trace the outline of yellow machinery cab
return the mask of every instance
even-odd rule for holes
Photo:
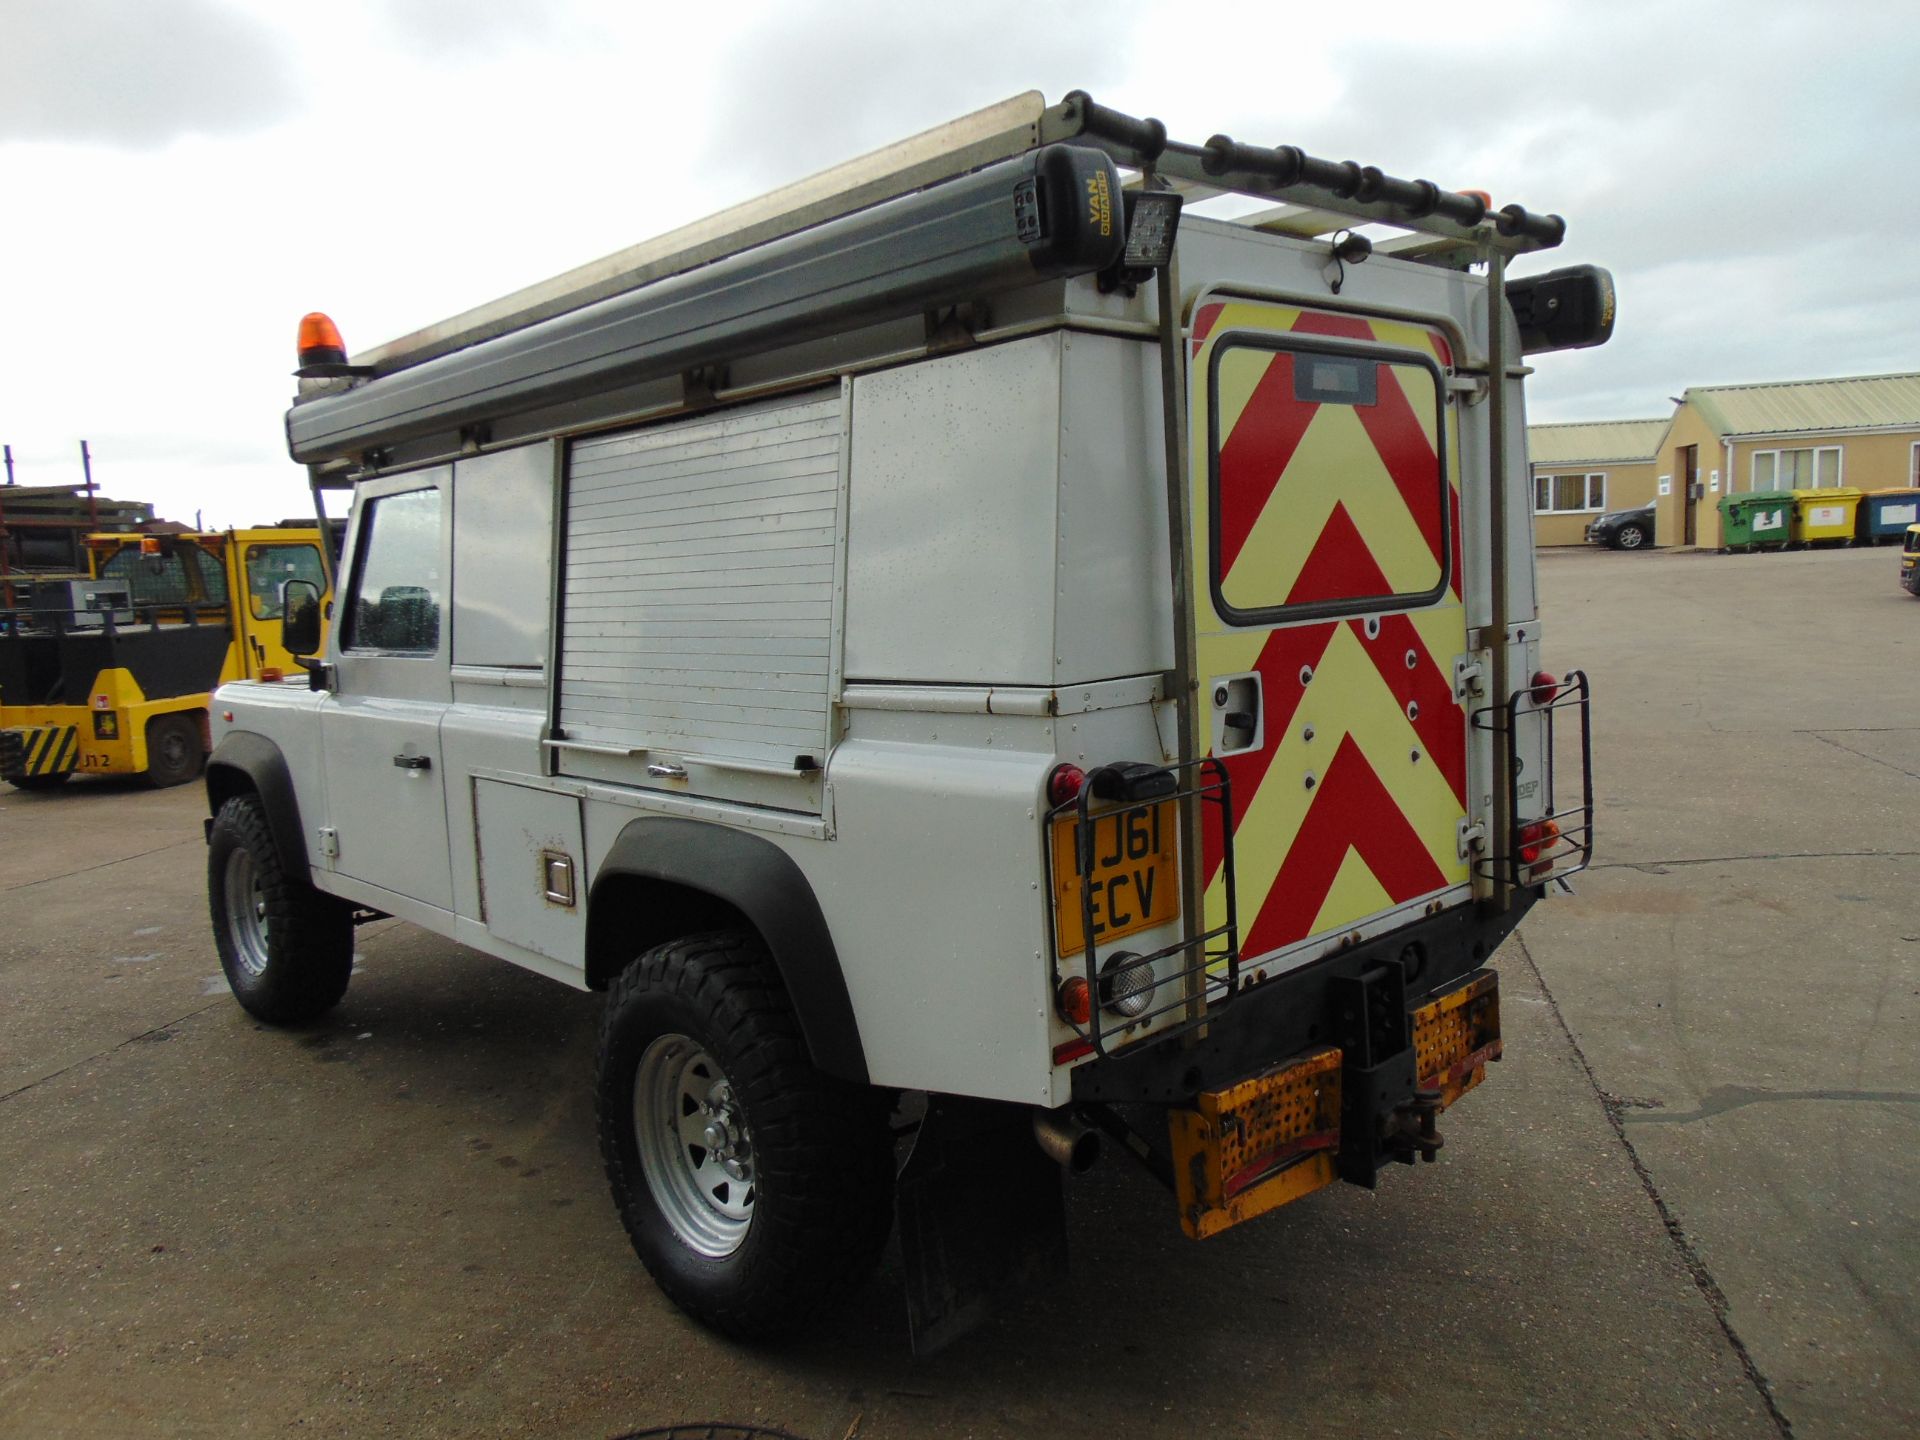
[[[309,525],[161,535],[97,534],[88,538],[90,580],[63,595],[0,615],[0,777],[20,788],[51,788],[78,773],[143,775],[157,786],[183,783],[198,775],[208,749],[207,696],[215,686],[232,680],[268,678],[297,669],[281,642],[281,589],[288,579],[310,580],[325,590],[328,578],[320,532]]]

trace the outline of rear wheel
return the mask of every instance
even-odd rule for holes
[[[347,988],[352,964],[353,930],[351,907],[287,870],[257,798],[244,794],[222,804],[209,835],[209,897],[211,917],[222,968],[237,1000],[254,1017],[274,1025],[297,1024],[317,1018],[338,1003]]]
[[[724,932],[677,940],[644,953],[611,987],[602,1031],[596,1089],[601,1147],[616,1205],[638,1255],[668,1297],[694,1318],[733,1336],[761,1336],[791,1329],[872,1272],[890,1228],[894,1160],[884,1093],[835,1079],[814,1068],[775,964],[756,937]]]
[[[145,777],[153,788],[167,788],[189,782],[200,773],[204,757],[200,728],[191,715],[172,714],[154,718],[146,726],[147,766]]]
[[[1648,538],[1644,528],[1638,525],[1630,524],[1622,527],[1618,533],[1615,544],[1617,548],[1625,550],[1635,550],[1644,546]]]

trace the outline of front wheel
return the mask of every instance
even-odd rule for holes
[[[1648,537],[1642,527],[1635,525],[1626,525],[1620,530],[1616,539],[1616,547],[1623,550],[1637,550],[1645,545]]]
[[[228,799],[217,813],[208,840],[210,914],[222,967],[235,998],[253,1017],[278,1026],[314,1020],[338,1003],[347,988],[352,966],[353,935],[352,910],[347,904],[314,888],[305,876],[288,872],[257,798],[247,794]]]
[[[642,954],[610,988],[597,1064],[596,1093],[601,1148],[616,1205],[638,1256],[667,1296],[694,1318],[734,1337],[757,1337],[792,1329],[871,1274],[891,1226],[893,1172],[889,1106],[882,1092],[829,1077],[814,1068],[776,966],[756,937],[726,932],[677,940]]]

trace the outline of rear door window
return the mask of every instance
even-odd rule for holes
[[[1443,378],[1432,358],[1408,351],[1385,352],[1308,336],[1248,333],[1215,347],[1209,369],[1209,447],[1212,494],[1211,577],[1220,617],[1235,625],[1258,625],[1435,603],[1447,591],[1451,543]]]

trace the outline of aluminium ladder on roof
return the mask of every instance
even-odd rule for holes
[[[1272,233],[1312,237],[1357,224],[1388,224],[1410,232],[1380,245],[1380,253],[1456,260],[1489,241],[1511,253],[1557,245],[1563,223],[1510,206],[1494,218],[1492,237],[1481,223],[1488,213],[1477,197],[1444,191],[1430,182],[1397,180],[1370,166],[1317,160],[1290,146],[1264,150],[1215,135],[1203,147],[1170,142],[1158,120],[1138,120],[1099,105],[1080,90],[1050,108],[1039,91],[1029,91],[360,353],[353,360],[380,373],[417,364],[687,271],[1053,143],[1086,144],[1196,201],[1233,193],[1283,202],[1237,222]]]

